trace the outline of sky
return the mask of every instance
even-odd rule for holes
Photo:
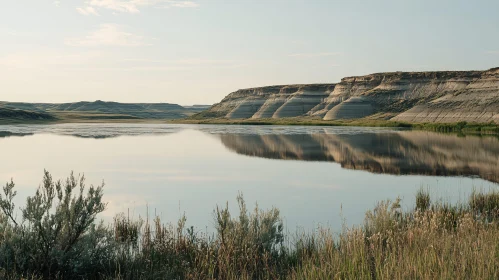
[[[281,84],[326,83],[340,82],[341,77],[393,71],[469,70],[483,70],[499,66],[499,1],[404,1],[242,0],[3,0],[0,9],[0,100],[30,102],[65,102],[102,100],[125,102],[166,102],[184,105],[217,103],[229,93],[242,88]]]

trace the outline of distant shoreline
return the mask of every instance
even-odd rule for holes
[[[442,132],[450,132],[472,134],[499,134],[499,125],[494,123],[469,123],[465,122],[453,123],[409,123],[386,120],[356,119],[350,120],[339,120],[329,121],[311,118],[291,118],[269,119],[227,119],[223,118],[203,119],[151,119],[131,118],[127,116],[121,116],[111,115],[100,118],[97,116],[87,116],[84,117],[78,116],[40,120],[4,119],[0,119],[0,125],[46,124],[45,125],[68,123],[83,123],[96,124],[100,123],[157,124],[199,124],[222,125],[273,125],[296,126],[346,126],[369,127],[382,127],[403,128],[415,130],[420,130]]]

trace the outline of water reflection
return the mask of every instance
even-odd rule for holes
[[[375,173],[447,176],[476,176],[492,182],[499,182],[499,140],[495,137],[484,137],[472,136],[460,137],[453,135],[416,131],[399,131],[388,133],[329,134],[267,135],[243,134],[220,134],[221,142],[230,150],[243,155],[274,159],[313,161],[324,161],[337,162],[344,168],[358,170],[364,170]]]
[[[14,137],[18,137],[31,136],[35,134],[31,133],[15,133],[8,131],[0,131],[0,138]]]
[[[176,133],[182,130],[183,126],[173,125],[143,124],[58,124],[56,125],[0,125],[0,138],[2,137],[25,136],[37,134],[51,134],[67,136],[71,136],[79,138],[104,139],[125,136],[156,135],[162,135]]]
[[[38,125],[1,126],[0,153],[4,160],[0,162],[0,180],[5,182],[13,178],[18,192],[16,205],[22,205],[28,195],[32,195],[40,183],[43,169],[50,171],[55,178],[65,178],[72,169],[77,173],[84,172],[89,183],[98,184],[105,179],[105,197],[108,207],[102,217],[110,221],[116,213],[130,211],[131,215],[144,215],[149,210],[159,214],[166,221],[174,221],[185,211],[190,225],[203,229],[212,227],[213,207],[229,202],[229,207],[236,213],[235,197],[242,191],[249,205],[257,202],[263,208],[278,207],[282,212],[287,226],[292,229],[297,226],[312,230],[318,223],[340,228],[345,218],[350,225],[361,223],[365,212],[381,200],[403,198],[403,206],[409,208],[414,206],[414,195],[421,186],[430,188],[434,197],[456,202],[467,198],[474,187],[487,189],[498,185],[478,178],[423,176],[432,174],[478,176],[497,183],[499,139],[491,137],[463,137],[423,132],[399,131],[383,128],[329,127],[230,126],[150,124],[67,124],[50,126]],[[394,176],[389,174],[425,174],[422,176]],[[366,170],[371,172],[360,172],[355,170]]]
[[[61,124],[59,125],[12,125],[0,126],[0,138],[31,136],[37,134],[50,134],[70,136],[81,138],[104,139],[125,136],[156,135],[174,134],[186,129],[195,130],[218,137],[228,150],[244,155],[272,159],[329,162],[335,162],[347,169],[368,171],[374,173],[405,175],[457,176],[478,177],[493,182],[499,182],[499,139],[495,136],[480,137],[476,136],[468,136],[458,137],[457,135],[418,131],[396,130],[389,128],[332,127],[278,126],[241,126],[219,125],[182,125],[160,124]]]

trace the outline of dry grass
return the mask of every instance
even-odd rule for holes
[[[364,227],[347,228],[341,233],[337,243],[331,234],[319,235],[312,252],[290,276],[291,279],[499,279],[499,234],[497,220],[487,221],[476,215],[467,207],[452,207],[456,212],[450,211],[445,205],[434,205],[432,209],[418,210],[408,213],[401,213],[397,205],[384,202],[378,205],[374,211],[367,214]]]
[[[417,195],[419,206],[408,212],[401,212],[400,200],[380,202],[374,210],[367,212],[364,225],[350,228],[345,227],[339,234],[327,229],[320,229],[316,234],[301,234],[294,238],[282,235],[282,226],[277,209],[262,211],[256,208],[253,214],[248,215],[242,196],[238,198],[241,215],[233,219],[226,208],[216,208],[215,215],[217,234],[211,238],[195,236],[190,230],[186,236],[183,226],[186,220],[181,220],[176,230],[162,227],[159,219],[155,221],[155,235],[150,235],[150,229],[145,229],[147,242],[143,245],[141,258],[149,259],[151,263],[158,262],[157,256],[174,256],[182,262],[174,268],[183,271],[175,276],[187,279],[499,279],[499,227],[498,222],[499,192],[473,193],[468,204],[450,205],[441,203],[431,204],[429,194],[422,190]],[[159,255],[151,255],[151,244],[163,250]]]
[[[213,213],[216,233],[212,235],[197,234],[193,227],[186,227],[186,218],[182,217],[176,224],[165,224],[158,218],[132,220],[120,213],[110,226],[77,223],[89,214],[76,204],[70,207],[71,195],[60,194],[60,213],[51,214],[47,207],[55,189],[60,190],[59,183],[53,184],[50,175],[46,173],[46,195],[38,192],[22,215],[28,218],[34,214],[42,215],[43,219],[33,219],[27,224],[11,218],[14,207],[11,202],[15,194],[13,181],[6,185],[0,203],[3,213],[0,217],[0,277],[7,279],[245,279],[499,279],[499,191],[474,192],[467,203],[451,205],[440,202],[433,203],[427,192],[421,190],[417,193],[416,206],[411,211],[401,211],[400,200],[380,202],[372,211],[367,211],[363,226],[345,227],[338,233],[325,228],[309,234],[284,235],[281,215],[277,209],[261,210],[257,205],[252,212],[248,210],[242,195],[238,196],[239,213],[233,217],[227,207],[216,207]],[[77,228],[80,236],[70,243],[73,249],[64,250],[64,237],[73,233]],[[91,190],[88,198],[80,196],[77,201],[100,204],[100,194],[94,197]],[[68,191],[76,185],[74,178],[67,181]],[[48,233],[59,236],[59,241],[47,240]],[[31,260],[44,260],[44,266]],[[59,231],[59,225],[65,225],[64,231]],[[99,208],[90,214],[103,210]]]
[[[214,124],[237,125],[293,125],[316,126],[350,126],[373,127],[388,127],[405,128],[417,130],[423,130],[448,133],[483,134],[499,134],[499,125],[495,123],[469,123],[465,122],[451,123],[410,123],[394,121],[382,119],[365,118],[359,119],[326,120],[316,117],[294,117],[274,119],[270,118],[266,119],[231,119],[216,117],[218,118],[193,118],[179,119],[168,121],[169,123],[192,124]]]

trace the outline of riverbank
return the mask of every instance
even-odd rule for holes
[[[259,119],[230,119],[222,118],[200,119],[193,118],[177,119],[151,119],[137,118],[124,115],[114,114],[71,114],[59,114],[55,118],[42,120],[34,119],[29,120],[23,119],[4,119],[0,118],[0,125],[35,124],[87,123],[134,123],[175,124],[201,124],[224,125],[267,125],[312,126],[347,126],[370,127],[388,127],[439,132],[448,132],[468,134],[499,134],[499,124],[493,123],[469,123],[465,122],[453,123],[410,123],[386,120],[370,119],[336,120],[330,121],[314,118],[301,118]]]
[[[423,130],[439,132],[458,132],[474,134],[499,134],[499,124],[491,123],[469,123],[465,122],[453,123],[412,123],[393,121],[388,120],[370,119],[337,120],[329,121],[316,118],[291,118],[269,119],[227,119],[223,118],[201,119],[188,118],[188,119],[175,120],[169,121],[170,123],[187,124],[215,124],[238,125],[293,125],[316,126],[349,126],[372,127],[385,127],[404,128],[418,130]]]
[[[188,227],[185,215],[174,223],[163,223],[158,217],[134,220],[120,213],[109,226],[96,222],[96,218],[106,207],[103,197],[103,186],[91,187],[85,192],[84,178],[71,176],[61,183],[55,182],[47,171],[39,191],[27,200],[28,204],[22,209],[23,219],[16,219],[14,204],[15,186],[13,182],[7,183],[0,198],[2,234],[0,238],[0,274],[3,279],[202,279],[458,279],[497,279],[499,274],[499,193],[496,189],[488,192],[474,192],[467,201],[455,205],[433,200],[426,191],[420,190],[416,195],[416,205],[406,211],[401,208],[401,200],[379,202],[374,209],[366,213],[363,225],[337,229],[319,228],[311,232],[285,232],[282,217],[278,209],[263,210],[257,207],[250,211],[241,194],[236,198],[240,213],[230,213],[228,205],[215,207],[213,214],[214,220],[205,222],[214,224],[217,233],[211,235],[201,234],[196,228]]]
[[[0,118],[0,125],[7,125],[30,124],[44,124],[48,125],[52,124],[75,123],[165,123],[170,120],[164,119],[150,119],[134,117],[126,115],[116,114],[88,113],[57,113],[59,114],[54,114],[52,118],[48,119],[40,119],[32,118],[34,119],[12,118]]]

